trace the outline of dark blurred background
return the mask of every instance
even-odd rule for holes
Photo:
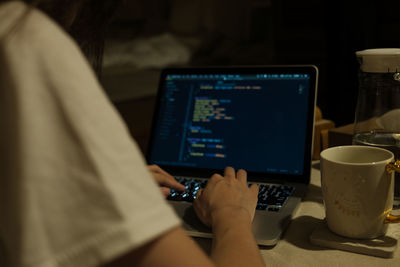
[[[320,74],[317,105],[321,108],[324,118],[335,121],[336,126],[346,125],[353,122],[358,90],[357,78],[358,66],[355,56],[355,51],[369,48],[390,47],[400,47],[400,1],[390,0],[360,1],[284,0],[129,0],[120,8],[107,36],[103,77],[102,82],[109,96],[123,116],[135,137],[144,149],[151,118],[157,86],[159,71],[165,66],[180,66],[292,64],[314,64],[319,68]]]

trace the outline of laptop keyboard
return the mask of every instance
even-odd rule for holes
[[[259,184],[259,188],[258,201],[256,209],[259,210],[264,210],[277,212],[283,207],[289,196],[293,194],[295,188],[291,186],[281,185],[271,185]],[[202,179],[198,179],[183,177],[175,177],[178,182],[186,186],[186,191],[178,191],[171,189],[170,194],[167,199],[177,201],[193,202],[199,189],[203,188],[207,185],[207,180]]]

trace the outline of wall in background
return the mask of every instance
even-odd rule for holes
[[[358,66],[355,56],[355,51],[368,48],[387,47],[400,47],[400,17],[398,13],[400,1],[390,0],[349,1],[345,0],[330,1],[318,0],[183,0],[152,0],[136,1],[126,1],[128,5],[121,9],[111,29],[109,39],[134,38],[138,36],[149,36],[165,32],[169,32],[181,38],[193,38],[198,41],[188,65],[237,65],[260,64],[314,64],[319,67],[320,75],[318,102],[325,118],[333,120],[339,126],[353,122],[358,90],[357,76]]]

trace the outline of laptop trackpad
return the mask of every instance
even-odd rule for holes
[[[186,231],[191,232],[199,232],[203,233],[196,236],[203,236],[203,234],[205,234],[204,236],[208,236],[212,235],[211,229],[203,224],[197,216],[191,203],[179,202],[174,202],[172,206],[175,210],[178,216],[178,217],[182,218],[183,222],[183,226]]]

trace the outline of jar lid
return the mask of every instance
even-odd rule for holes
[[[365,72],[376,73],[391,73],[400,72],[400,48],[380,48],[378,49],[368,49],[356,52],[356,55],[359,62],[361,71]]]

